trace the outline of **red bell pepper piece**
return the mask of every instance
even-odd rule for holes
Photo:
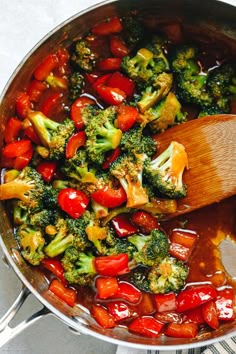
[[[174,243],[177,243],[191,249],[193,248],[198,238],[198,234],[196,232],[188,231],[190,230],[178,229],[174,229],[171,234],[170,237],[170,241]]]
[[[96,90],[98,86],[103,85],[105,85],[105,87],[108,80],[111,76],[113,74],[109,73],[104,75],[103,75],[97,78],[93,83],[93,85],[92,85],[94,90]]]
[[[146,337],[155,338],[159,336],[164,325],[163,323],[150,316],[144,316],[134,319],[128,326],[128,330],[132,332]]]
[[[135,107],[131,106],[123,105],[123,104],[119,106],[117,110],[118,111],[118,115],[116,119],[116,126],[124,132],[128,130],[134,125],[137,120],[138,116],[138,111]]]
[[[104,170],[109,168],[112,162],[114,162],[121,154],[121,150],[119,146],[117,148],[111,151],[109,151],[109,152],[106,156],[105,160],[102,166],[102,170],[103,168]]]
[[[118,35],[112,35],[110,38],[110,50],[114,57],[123,58],[123,57],[128,55],[129,54],[129,50],[122,38]]]
[[[115,301],[107,304],[106,305],[110,314],[111,314],[115,321],[118,322],[126,319],[132,316],[132,312],[127,304],[123,302],[119,301]]]
[[[138,289],[133,285],[129,283],[122,281],[120,283],[119,281],[119,286],[117,291],[113,298],[126,300],[128,302],[134,304],[138,304],[141,299],[142,294],[140,290]]]
[[[36,170],[40,173],[42,177],[45,182],[50,182],[53,178],[53,177],[56,172],[57,167],[57,163],[54,161],[41,161],[36,168]]]
[[[195,323],[170,323],[167,325],[167,329],[165,331],[165,335],[168,336],[178,338],[195,338],[198,332],[198,325]]]
[[[26,118],[28,115],[32,107],[31,108],[30,96],[24,92],[23,92],[21,93],[20,93],[16,100],[15,108],[16,110],[17,115],[21,118]]]
[[[219,327],[219,322],[217,312],[216,305],[214,301],[209,301],[202,305],[202,311],[203,317],[205,321],[211,328],[216,329]]]
[[[221,320],[226,321],[230,321],[234,319],[235,317],[234,309],[235,301],[235,296],[234,291],[232,288],[228,287],[227,288],[221,289],[217,291],[217,296],[215,300],[216,307],[218,314],[218,319]]]
[[[9,119],[6,125],[4,136],[4,140],[6,144],[14,142],[19,136],[19,134],[22,128],[22,122],[18,119],[14,117],[13,117]]]
[[[58,63],[58,59],[57,55],[53,54],[49,54],[39,65],[34,72],[34,76],[37,80],[42,81],[44,81],[50,73],[51,72],[57,67]]]
[[[178,260],[187,261],[191,253],[191,250],[188,248],[184,246],[177,243],[175,243],[171,242],[170,245],[169,253],[174,257],[180,259]]]
[[[8,158],[14,158],[18,156],[22,155],[31,149],[31,141],[29,140],[24,139],[10,143],[6,145],[5,146],[2,151],[3,155]]]
[[[131,215],[131,221],[139,228],[142,233],[146,234],[150,234],[150,232],[154,229],[159,229],[160,227],[160,225],[156,218],[152,215],[151,214],[144,211],[137,211]]]
[[[154,299],[156,306],[158,312],[172,311],[176,310],[177,305],[176,304],[176,297],[175,293],[169,293],[165,294],[156,294],[154,295]]]
[[[110,57],[112,58],[107,58],[97,63],[97,68],[102,71],[112,71],[119,70],[120,68],[121,62],[121,58],[116,58]]]
[[[182,29],[180,23],[176,22],[172,22],[174,23],[170,23],[162,27],[162,29],[167,36],[170,41],[175,44],[177,44],[183,41],[183,36]]]
[[[69,288],[66,287],[61,281],[57,279],[53,279],[49,286],[49,291],[50,291],[67,304],[72,307],[75,305],[76,301],[77,294],[75,289]]]
[[[96,280],[96,286],[98,294],[99,299],[106,299],[114,295],[115,295],[118,290],[119,285],[118,284],[117,278],[113,277],[98,277]]]
[[[183,318],[184,322],[193,322],[198,324],[199,325],[204,324],[205,322],[205,320],[203,316],[202,310],[202,306],[196,308],[194,308],[185,312]]]
[[[14,169],[21,170],[27,166],[32,158],[33,154],[33,149],[31,145],[30,149],[21,155],[17,156],[14,161],[13,166]]]
[[[205,303],[206,302],[216,298],[217,294],[216,290],[212,285],[208,284],[204,284],[200,285],[197,285],[189,287],[182,291],[177,295],[177,311],[179,312],[183,312],[199,306]]]
[[[96,104],[95,103],[95,101],[90,98],[86,96],[81,96],[72,104],[70,114],[71,119],[73,120],[75,125],[76,129],[80,130],[84,128],[85,125],[83,120],[82,113],[83,108],[84,108],[88,105]]]
[[[41,263],[45,269],[49,270],[51,272],[65,285],[67,282],[64,276],[64,269],[61,262],[58,258],[44,258],[41,262]]]
[[[121,22],[118,17],[115,16],[115,17],[103,21],[94,26],[93,27],[91,30],[92,33],[98,35],[102,36],[106,36],[114,33],[118,33],[122,31],[122,26]]]
[[[86,135],[84,131],[80,131],[72,135],[68,141],[66,147],[66,152],[65,150],[66,158],[68,159],[72,158],[80,147],[85,145],[86,141]]]
[[[122,103],[126,98],[126,96],[125,92],[120,89],[115,87],[111,87],[103,85],[98,85],[96,88],[96,90],[101,99],[108,104],[113,105],[118,105]]]
[[[58,59],[58,68],[57,68],[60,74],[61,75],[62,75],[66,74],[68,70],[68,66],[70,57],[68,50],[65,48],[59,48],[56,53],[56,55]]]
[[[138,314],[139,312],[142,316],[145,315],[149,315],[153,314],[156,310],[155,306],[154,305],[153,297],[151,294],[147,293],[142,293],[142,296],[140,301],[138,305],[138,310],[139,308]]]
[[[49,95],[48,95],[42,103],[41,106],[41,110],[43,114],[49,117],[53,114],[54,114],[56,109],[56,112],[59,112],[62,110],[62,100],[63,94],[59,92],[53,92]]]
[[[116,71],[108,78],[107,82],[107,86],[113,87],[122,90],[126,95],[129,98],[133,96],[135,89],[135,85],[133,81],[129,78],[124,75],[118,71]]]
[[[128,214],[120,214],[118,215],[112,219],[111,223],[116,232],[119,237],[126,237],[138,232],[138,228],[130,221],[129,216]]]
[[[1,168],[5,168],[9,169],[13,168],[14,163],[15,159],[16,158],[7,158],[2,155],[0,156],[1,158]]]
[[[114,189],[108,186],[102,187],[104,188],[99,189],[91,194],[92,199],[99,204],[105,207],[110,208],[114,208],[120,206],[124,203],[125,203],[127,199],[126,194],[122,186],[116,189]]]
[[[71,188],[67,188],[60,190],[60,191],[58,195],[58,203],[61,209],[63,210],[73,218],[79,218],[83,213],[87,207],[89,203],[89,199],[87,195],[83,192],[79,190]]]
[[[39,102],[40,98],[41,98],[42,94],[47,88],[47,84],[44,82],[36,80],[32,80],[27,88],[27,93],[29,96],[31,102]]]
[[[158,320],[164,323],[182,323],[182,319],[181,315],[175,312],[175,311],[172,311],[168,312],[157,312],[154,317]]]
[[[122,254],[107,256],[95,257],[94,262],[95,268],[98,274],[105,276],[111,276],[111,277],[119,275],[128,273],[130,270],[129,271],[128,260],[128,255],[125,253],[120,253]]]
[[[114,319],[105,308],[99,305],[96,305],[94,304],[91,309],[91,314],[98,324],[104,328],[112,328],[116,326],[115,320]]]
[[[27,137],[28,138],[37,145],[41,145],[41,142],[39,138],[32,125],[28,125],[25,129],[24,127],[24,133]]]

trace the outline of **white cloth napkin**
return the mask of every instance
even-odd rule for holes
[[[236,337],[232,337],[224,341],[213,344],[208,346],[209,347],[204,347],[193,349],[173,350],[169,351],[161,350],[145,350],[133,349],[128,347],[118,346],[117,349],[116,354],[236,354]]]

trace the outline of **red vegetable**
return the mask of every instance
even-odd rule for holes
[[[179,312],[183,312],[201,305],[208,301],[212,300],[212,299],[216,298],[217,294],[216,290],[212,285],[208,284],[201,284],[203,285],[198,285],[192,286],[180,292],[177,296],[177,311]]]
[[[141,298],[141,299],[138,305],[139,311],[140,314],[141,312],[141,315],[149,315],[155,312],[156,310],[154,304],[153,298],[151,294],[143,292]]]
[[[121,281],[120,283],[119,281],[119,286],[117,291],[113,298],[122,299],[128,301],[129,303],[136,304],[140,301],[142,295],[140,290],[139,290],[133,285],[129,283]]]
[[[112,316],[116,322],[119,321],[124,320],[130,317],[131,317],[132,313],[129,307],[126,303],[120,301],[116,301],[114,302],[109,303],[105,306],[107,306],[109,312]]]
[[[99,85],[106,85],[106,84],[108,80],[111,76],[113,74],[109,73],[104,75],[103,75],[99,77],[98,76],[96,80],[95,78],[95,82],[94,80],[92,87],[93,85],[94,90],[96,90]]]
[[[41,262],[41,263],[45,269],[49,270],[51,272],[64,284],[66,284],[67,283],[64,276],[64,269],[62,265],[60,260],[56,258],[44,258]]]
[[[76,301],[77,294],[75,290],[74,289],[65,287],[62,282],[57,279],[53,279],[49,286],[49,290],[62,300],[67,304],[72,307],[75,305]]]
[[[118,35],[112,35],[110,38],[110,48],[112,55],[119,58],[123,58],[123,57],[128,55],[129,54],[129,50],[126,45],[122,38]]]
[[[45,182],[50,182],[52,179],[56,171],[57,167],[57,163],[54,161],[41,161],[36,168],[36,170],[40,173],[42,177]]]
[[[102,71],[113,71],[118,70],[120,69],[121,59],[122,58],[115,58],[111,57],[113,58],[107,58],[97,63],[97,68]]]
[[[72,104],[71,109],[70,116],[73,121],[74,121],[76,129],[80,130],[84,128],[84,123],[82,115],[82,109],[88,105],[95,104],[95,101],[86,96],[81,96]]]
[[[98,277],[96,280],[96,286],[98,293],[98,297],[101,299],[106,299],[114,295],[115,295],[118,290],[118,283],[117,278],[113,277],[105,277],[107,278],[102,277]]]
[[[63,210],[73,218],[79,218],[83,213],[87,207],[89,202],[89,199],[85,193],[79,190],[71,188],[66,188],[62,190],[61,190],[58,195],[58,203],[61,209]]]
[[[98,35],[104,36],[109,35],[114,33],[118,33],[122,31],[122,25],[118,17],[114,17],[107,20],[101,22],[94,26],[91,30],[92,33]]]
[[[200,325],[201,324],[205,323],[205,321],[203,317],[202,309],[201,305],[200,307],[194,308],[185,312],[184,315],[184,322],[194,322]]]
[[[26,139],[21,139],[23,140],[16,141],[8,144],[3,148],[2,153],[6,158],[14,158],[18,156],[22,155],[31,149],[31,141]]]
[[[118,115],[116,119],[116,123],[118,128],[122,130],[124,132],[128,130],[134,125],[137,120],[138,116],[138,111],[135,107],[123,105],[120,105],[118,108]]]
[[[161,322],[152,317],[148,316],[142,316],[144,317],[139,317],[133,320],[128,326],[129,331],[133,332],[140,335],[147,337],[155,338],[159,336],[163,327],[164,324]]]
[[[9,119],[6,125],[4,136],[4,140],[6,144],[14,142],[19,136],[19,134],[22,128],[22,122],[18,119],[14,117],[13,117]]]
[[[131,217],[132,222],[145,234],[150,234],[150,232],[154,229],[159,229],[160,227],[160,226],[156,218],[152,215],[144,211],[138,211],[134,213],[133,213]]]
[[[65,155],[66,153],[66,158],[68,159],[72,158],[80,147],[85,145],[86,139],[86,135],[84,131],[80,131],[71,136],[67,143],[66,148]]]
[[[179,338],[195,338],[197,334],[198,330],[198,325],[195,323],[170,323],[165,331],[165,335],[172,337]]]
[[[202,305],[202,309],[203,317],[205,321],[211,328],[216,329],[219,327],[219,323],[216,306],[214,301],[209,301]]]
[[[175,257],[181,260],[186,261],[187,261],[193,249],[198,237],[197,233],[186,230],[180,229],[174,229],[171,234],[170,237],[171,244],[170,245],[170,254]]]
[[[119,237],[126,237],[138,232],[138,228],[134,225],[131,222],[128,214],[120,214],[118,215],[112,219],[111,223],[116,232]]]
[[[104,328],[112,328],[116,326],[115,320],[114,319],[105,308],[99,305],[96,305],[94,304],[91,309],[91,313],[94,318],[97,322],[98,324]]]
[[[115,87],[111,87],[99,84],[96,88],[96,90],[101,99],[108,104],[113,105],[118,105],[120,104],[125,100],[126,96],[125,92],[120,89]]]
[[[154,297],[155,302],[158,313],[159,312],[171,311],[176,310],[176,297],[175,293],[169,293],[165,294],[155,294]]]
[[[105,276],[111,276],[111,277],[127,273],[130,271],[128,265],[128,255],[124,253],[120,253],[122,254],[107,256],[95,257],[94,262],[95,268],[98,274]]]
[[[235,317],[234,308],[235,302],[235,298],[234,291],[232,288],[228,287],[227,288],[221,289],[217,291],[217,296],[215,300],[216,307],[218,314],[218,319],[221,320],[226,321],[230,321],[234,319]]]
[[[63,95],[59,92],[53,92],[42,102],[41,109],[42,113],[47,116],[49,117],[53,115],[56,112],[54,111],[59,112],[61,109],[62,111],[62,102],[61,100]]]
[[[174,257],[179,259],[183,261],[187,261],[190,255],[190,249],[184,246],[177,243],[175,243],[171,242],[170,245],[169,253]]]
[[[13,166],[14,169],[21,170],[27,166],[32,158],[33,154],[33,148],[31,145],[30,149],[21,155],[17,156],[14,161]]]
[[[24,92],[23,92],[21,93],[20,93],[16,100],[16,102],[15,106],[17,115],[21,118],[26,118],[28,115],[31,109],[31,104],[29,95]]]
[[[119,206],[123,204],[127,200],[125,191],[124,190],[122,186],[121,186],[117,189],[110,188],[109,186],[102,187],[104,188],[99,189],[91,194],[92,199],[99,204],[105,207],[110,208],[114,208]]]
[[[39,138],[32,125],[30,125],[25,128],[24,129],[24,134],[33,142],[37,145],[41,145],[41,142]]]
[[[108,86],[120,89],[121,90],[125,93],[127,97],[132,97],[134,93],[135,89],[135,85],[133,81],[118,71],[115,71],[107,80],[107,86]]]
[[[44,81],[50,73],[51,72],[57,67],[58,63],[58,59],[56,55],[54,54],[49,54],[39,65],[34,72],[34,76],[37,80],[42,81]]]
[[[29,96],[31,102],[39,102],[40,98],[41,98],[42,94],[47,88],[47,84],[44,82],[36,80],[32,80],[27,88],[27,93]]]
[[[121,154],[121,150],[119,146],[117,148],[109,152],[102,166],[102,169],[108,169],[110,167],[111,163],[115,161],[120,155]]]

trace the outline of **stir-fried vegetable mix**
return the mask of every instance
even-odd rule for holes
[[[207,55],[199,43],[188,40],[179,23],[161,25],[153,32],[139,19],[131,16],[121,19],[114,17],[95,25],[85,37],[76,39],[69,48],[60,48],[43,59],[33,73],[31,81],[16,98],[14,115],[8,119],[5,130],[1,164],[3,183],[0,187],[0,200],[7,200],[15,228],[15,235],[24,258],[30,264],[45,270],[51,281],[49,290],[73,307],[86,291],[93,294],[93,302],[86,304],[97,322],[106,329],[125,324],[128,330],[144,336],[156,337],[162,334],[169,336],[194,338],[199,332],[200,328],[217,329],[222,322],[234,319],[234,292],[232,287],[220,288],[210,281],[200,283],[200,279],[188,286],[188,275],[191,270],[189,261],[199,240],[197,230],[190,230],[182,223],[179,228],[170,229],[161,221],[164,216],[175,212],[178,206],[178,199],[186,196],[188,187],[184,183],[184,174],[188,164],[188,159],[184,146],[173,140],[165,151],[160,152],[156,137],[161,132],[177,124],[209,114],[232,112],[236,90],[236,71],[229,55],[222,58],[215,54],[214,63],[206,61]]]

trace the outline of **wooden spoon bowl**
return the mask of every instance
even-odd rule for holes
[[[184,182],[187,186],[187,196],[179,200],[177,212],[171,216],[182,214],[192,211],[219,201],[235,194],[236,194],[236,115],[231,115],[224,114],[218,115],[208,116],[192,120],[169,129],[155,137],[159,147],[160,153],[174,140],[184,145],[188,156],[188,170],[185,170],[183,176]]]

